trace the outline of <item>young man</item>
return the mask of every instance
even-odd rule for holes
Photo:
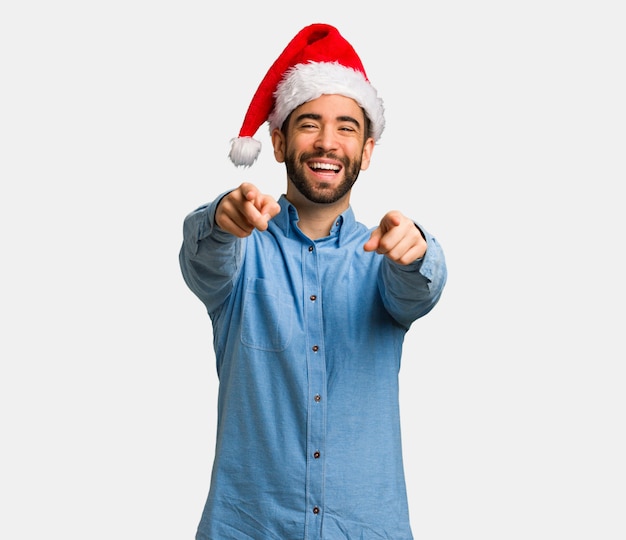
[[[209,496],[197,531],[197,540],[411,539],[401,448],[398,379],[403,339],[411,324],[434,308],[444,288],[447,272],[442,248],[425,229],[395,210],[384,215],[376,228],[368,229],[356,221],[349,203],[351,190],[360,172],[368,168],[374,147],[384,128],[383,107],[353,47],[331,26],[316,23],[299,32],[269,70],[254,97],[230,155],[236,165],[252,165],[261,146],[251,138],[263,122],[269,122],[275,158],[286,165],[287,191],[277,200],[252,184],[243,184],[186,216],[180,262],[185,281],[206,307],[212,322],[219,380],[217,441]]]

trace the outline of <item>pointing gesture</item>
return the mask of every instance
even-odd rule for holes
[[[370,237],[363,247],[365,251],[375,251],[402,265],[407,265],[424,256],[428,245],[414,222],[398,211],[389,211],[382,219],[378,227],[372,232]]]
[[[229,193],[220,201],[215,214],[215,223],[223,230],[241,238],[248,236],[255,228],[262,232],[267,229],[269,221],[280,212],[280,207],[273,197],[261,193],[252,183],[242,183],[239,187]]]

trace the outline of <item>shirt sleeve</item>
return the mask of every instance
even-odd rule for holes
[[[408,329],[414,321],[430,312],[440,299],[447,279],[447,269],[443,249],[436,239],[422,227],[417,225],[427,242],[428,246],[424,256],[409,265],[400,265],[385,257],[381,265],[379,275],[379,286],[386,309],[397,322]]]
[[[244,240],[222,230],[215,223],[215,211],[225,192],[213,202],[198,208],[186,216],[183,225],[183,242],[179,254],[179,260],[183,278],[190,289],[205,305],[209,314],[213,315],[226,300],[231,292],[242,263]]]

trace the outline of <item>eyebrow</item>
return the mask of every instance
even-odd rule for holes
[[[296,122],[301,122],[299,121],[307,119],[316,120],[321,120],[322,116],[318,114],[312,113],[305,113],[296,117]],[[346,116],[340,116],[335,119],[341,122],[348,122],[354,124],[357,128],[361,128],[361,124],[354,118],[350,116],[344,115]]]

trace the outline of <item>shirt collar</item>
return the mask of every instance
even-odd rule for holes
[[[287,200],[285,195],[281,195],[278,201],[282,211],[276,216],[272,220],[283,232],[288,237],[295,235],[303,235],[296,225],[299,220],[297,209]],[[320,239],[318,241],[330,240],[334,239],[340,245],[348,239],[350,232],[355,229],[356,221],[352,207],[348,207],[345,211],[336,218],[328,236]]]

